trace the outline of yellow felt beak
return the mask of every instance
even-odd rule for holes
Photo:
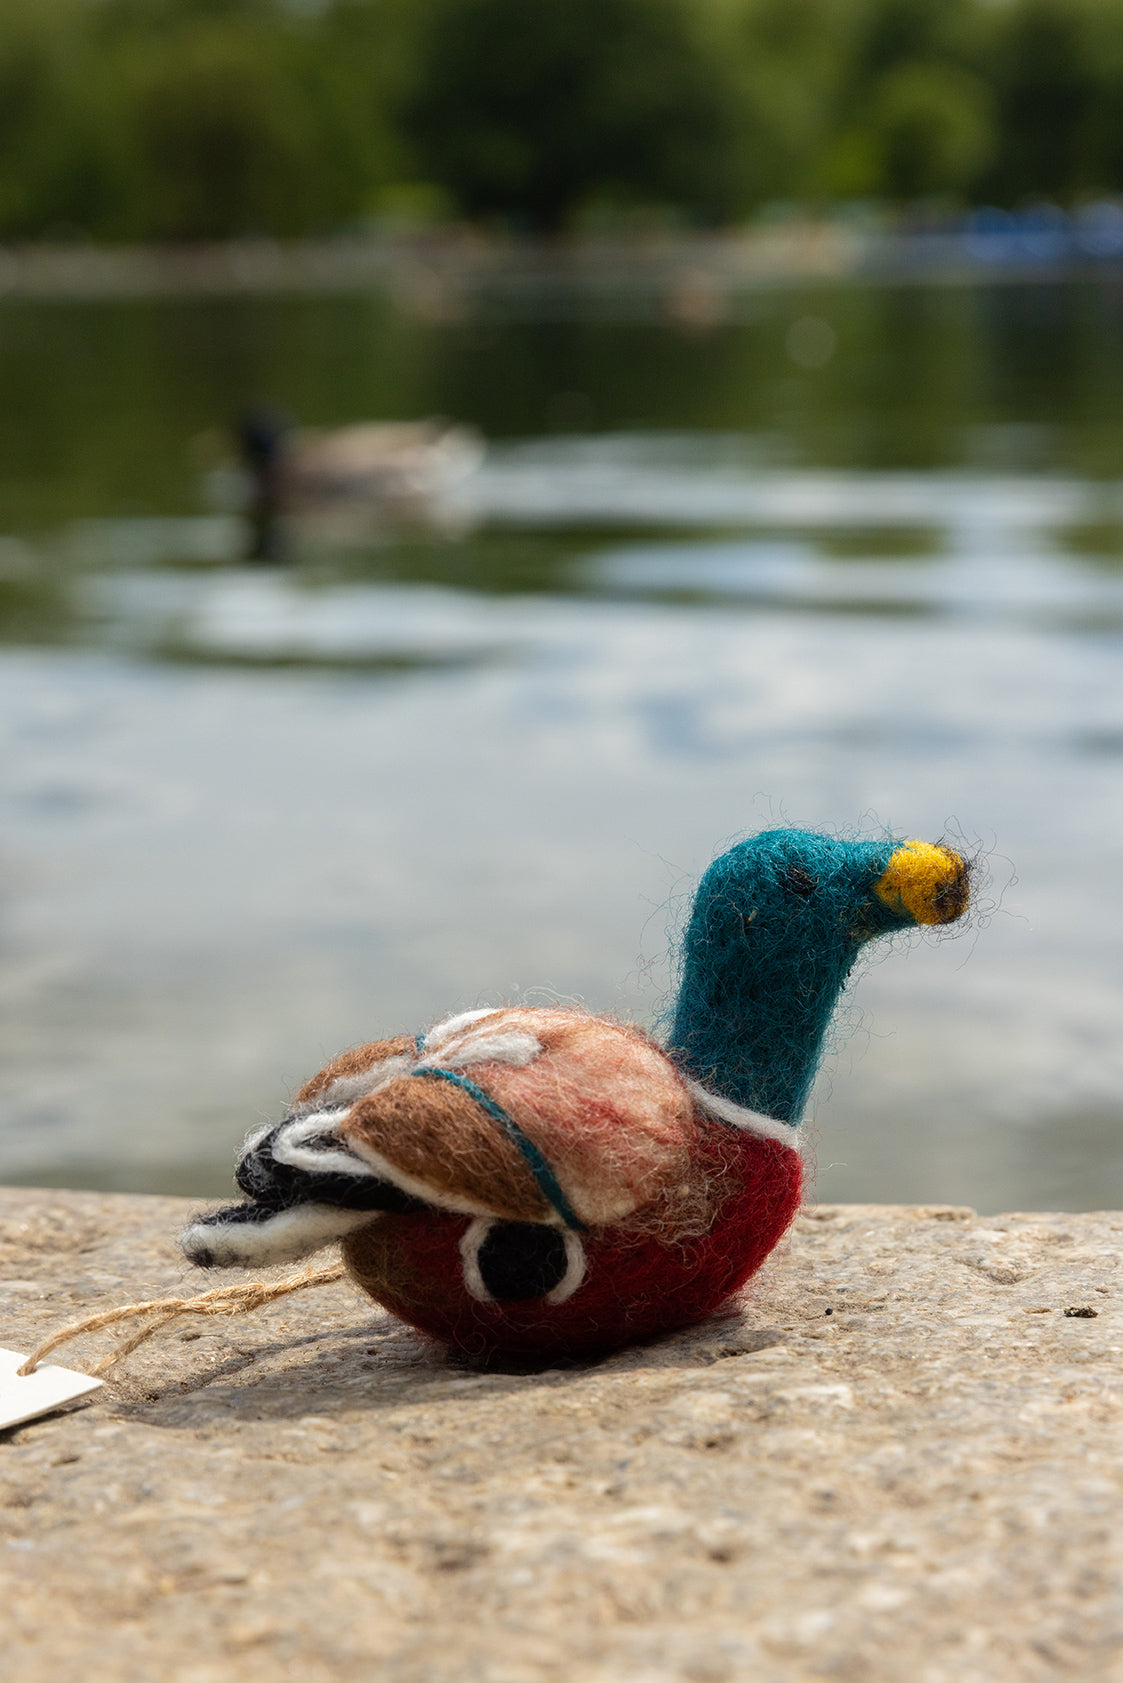
[[[883,903],[896,912],[904,911],[918,924],[941,925],[954,921],[965,911],[969,898],[969,873],[967,863],[953,849],[913,839],[906,841],[893,852],[885,870],[874,886],[874,892]]]

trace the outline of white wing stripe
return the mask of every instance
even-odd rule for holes
[[[308,1105],[314,1106],[316,1112],[335,1107],[348,1108],[360,1099],[376,1091],[398,1077],[408,1073],[414,1066],[414,1059],[404,1054],[397,1054],[377,1062],[358,1074],[338,1077],[329,1086],[303,1105],[295,1107],[295,1115],[309,1114]]]
[[[335,1171],[357,1178],[376,1178],[374,1170],[347,1147],[334,1133],[335,1126],[347,1112],[346,1107],[334,1108],[304,1116],[281,1126],[271,1148],[271,1155],[276,1162],[316,1174]],[[331,1146],[318,1146],[314,1141],[325,1136],[334,1137],[337,1142]]]
[[[505,1008],[501,1007],[486,1007],[462,1012],[448,1018],[434,1026],[424,1038],[423,1049],[432,1050],[458,1035],[463,1029],[487,1016],[497,1015]]]
[[[457,1043],[445,1044],[423,1056],[418,1067],[440,1067],[458,1069],[488,1062],[495,1062],[518,1068],[526,1067],[544,1051],[541,1042],[531,1034],[516,1030],[500,1031],[490,1034],[482,1033],[470,1036]]]
[[[284,1209],[264,1220],[252,1222],[238,1221],[220,1223],[192,1222],[180,1239],[189,1261],[205,1256],[209,1267],[251,1267],[294,1261],[309,1255],[379,1217],[378,1211],[350,1211],[331,1206],[308,1203]]]

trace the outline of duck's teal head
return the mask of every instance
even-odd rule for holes
[[[863,944],[874,937],[922,924],[947,924],[963,914],[969,899],[969,868],[961,856],[948,847],[911,840],[848,841],[813,832],[783,829],[763,832],[735,846],[711,865],[699,885],[684,942],[681,983],[669,1050],[687,1075],[734,1102],[797,1123],[806,1102],[833,1007]]]

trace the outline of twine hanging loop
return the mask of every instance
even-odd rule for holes
[[[334,1283],[345,1276],[345,1267],[341,1261],[316,1270],[309,1270],[275,1283],[254,1282],[217,1288],[192,1297],[172,1297],[123,1305],[91,1315],[63,1326],[42,1342],[16,1371],[21,1376],[29,1376],[43,1358],[61,1345],[83,1334],[96,1332],[114,1324],[148,1314],[152,1318],[89,1370],[92,1377],[98,1376],[172,1322],[190,1315],[210,1316],[247,1314],[296,1291]]]

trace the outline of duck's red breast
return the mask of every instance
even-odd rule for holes
[[[387,1215],[346,1239],[343,1252],[353,1276],[372,1297],[402,1320],[472,1356],[577,1356],[601,1353],[705,1318],[745,1284],[780,1240],[799,1207],[802,1181],[800,1152],[792,1145],[720,1123],[696,1111],[692,1117],[694,1141],[683,1166],[687,1182],[678,1197],[635,1212],[630,1218],[558,1237],[570,1253],[557,1259],[564,1268],[552,1290],[533,1298],[500,1301],[490,1295],[475,1259],[493,1224],[442,1211]]]

